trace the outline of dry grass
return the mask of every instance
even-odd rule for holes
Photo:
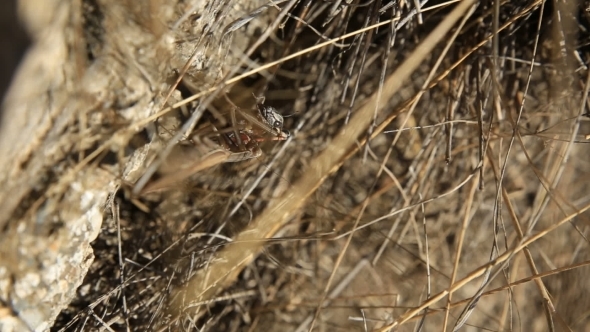
[[[37,187],[5,201],[24,202],[6,218],[5,234],[16,234],[16,229],[47,206],[63,209],[71,182],[99,170],[103,182],[116,185],[104,203],[104,222],[92,247],[96,257],[71,304],[58,317],[53,330],[256,331],[523,330],[589,330],[590,306],[588,219],[590,176],[588,103],[590,19],[587,3],[485,1],[430,4],[416,11],[417,2],[389,4],[384,1],[342,3],[282,1],[266,2],[208,1],[209,6],[153,1],[145,7],[107,1],[82,1],[88,7],[76,41],[87,46],[78,70],[88,83],[93,75],[120,78],[123,87],[87,83],[69,95],[76,102],[70,124],[79,129],[66,139],[84,138],[62,150],[56,180],[37,180]],[[226,97],[246,111],[263,98],[283,114],[291,137],[285,141],[261,141],[262,156],[243,160],[219,144],[222,139],[202,134],[212,124],[231,133],[241,116],[230,111]],[[143,189],[159,179],[169,180],[163,191],[146,193]],[[2,295],[10,314],[26,321],[9,297]],[[17,281],[23,270],[18,265],[10,271]]]

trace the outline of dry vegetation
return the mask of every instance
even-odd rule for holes
[[[48,0],[44,8],[31,0],[20,1],[21,14],[35,42],[3,105],[0,151],[2,155],[0,206],[0,329],[74,331],[456,331],[590,330],[590,213],[590,112],[587,98],[590,87],[590,1],[495,0],[447,2],[391,1],[224,0],[190,1]],[[277,108],[291,137],[284,141],[249,117],[260,103]]]

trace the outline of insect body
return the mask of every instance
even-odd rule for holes
[[[200,171],[222,163],[237,162],[259,157],[262,153],[258,143],[268,141],[280,141],[285,140],[291,135],[283,129],[283,117],[271,106],[257,105],[257,114],[253,115],[244,111],[238,111],[242,118],[238,120],[233,112],[232,116],[233,122],[231,127],[218,129],[212,124],[210,125],[215,143],[199,135],[194,135],[192,147],[185,144],[180,144],[170,153],[167,169],[160,172],[161,177],[147,184],[141,194],[174,188],[176,184]]]
[[[234,130],[225,134],[224,139],[226,143],[226,148],[233,152],[239,152],[245,150],[259,149],[257,143],[267,141],[276,141],[285,140],[289,137],[289,133],[283,130],[283,118],[274,107],[262,105],[258,105],[258,114],[255,116],[246,112],[240,113],[245,121],[238,121],[237,127],[234,123]]]

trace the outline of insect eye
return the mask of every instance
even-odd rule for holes
[[[278,128],[282,127],[283,123],[282,125],[282,122],[281,122],[277,120],[278,121],[275,121],[273,126],[274,128]]]

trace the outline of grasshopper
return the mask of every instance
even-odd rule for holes
[[[146,185],[140,194],[144,194],[170,189],[179,182],[195,174],[200,171],[222,163],[243,161],[259,157],[262,153],[258,143],[268,141],[284,141],[290,136],[289,132],[283,130],[283,118],[274,107],[257,104],[257,111],[254,115],[239,109],[235,104],[231,111],[232,126],[225,128],[218,128],[214,125],[210,124],[212,139],[203,138],[198,133],[193,136],[194,145],[179,144],[172,152],[167,161],[159,171],[162,176]],[[236,112],[237,110],[242,119],[237,119]]]

